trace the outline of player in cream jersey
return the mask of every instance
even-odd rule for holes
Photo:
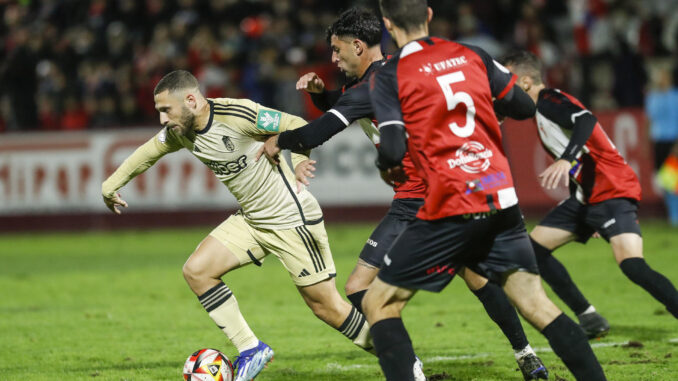
[[[160,114],[160,121],[164,128],[134,152],[102,185],[103,202],[116,214],[121,213],[117,206],[128,207],[117,191],[134,177],[146,170],[166,154],[185,148],[211,169],[237,199],[242,208],[213,230],[197,247],[183,267],[184,278],[212,319],[241,353],[236,360],[236,381],[252,380],[273,357],[272,349],[257,338],[244,320],[232,291],[220,279],[229,271],[251,263],[259,266],[266,255],[273,254],[281,261],[307,304],[320,319],[336,329],[365,350],[372,351],[369,328],[363,315],[340,296],[335,285],[336,272],[324,227],[321,210],[316,200],[303,186],[314,162],[307,155],[295,154],[292,158],[294,173],[284,161],[274,165],[266,160],[255,160],[256,154],[267,136],[306,125],[306,121],[295,116],[264,107],[252,101],[243,99],[207,99],[200,93],[197,79],[190,72],[179,70],[167,74],[157,85],[154,92],[155,105]]]
[[[306,122],[301,118],[263,107],[248,99],[218,98],[220,99],[207,99],[212,119],[206,128],[196,133],[194,137],[181,136],[166,127],[159,133],[157,140],[162,150],[169,149],[175,151],[183,147],[207,165],[236,198],[242,208],[241,212],[246,221],[253,226],[266,229],[287,229],[306,224],[318,224],[322,219],[322,212],[315,198],[300,184],[295,187],[295,175],[284,160],[277,167],[263,161],[255,161],[256,154],[262,144],[261,137],[275,132],[302,127]],[[307,155],[292,154],[292,161],[295,166],[308,159]]]

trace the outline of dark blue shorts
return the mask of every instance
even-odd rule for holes
[[[455,216],[431,221],[415,219],[397,239],[384,258],[384,265],[378,275],[382,281],[399,287],[439,292],[452,280],[458,269],[465,266],[494,282],[501,284],[505,276],[515,271],[526,271],[538,275],[538,269],[532,247],[527,234],[519,207],[515,206],[504,210],[460,216]]]
[[[577,236],[576,241],[584,243],[597,231],[608,242],[610,238],[623,233],[634,233],[641,235],[637,212],[638,207],[636,200],[624,198],[616,198],[607,200],[594,204],[582,204],[574,198],[569,198],[562,202],[548,213],[538,225],[561,229],[573,233]]]
[[[416,219],[416,214],[425,201],[420,198],[413,198],[409,199],[394,199],[389,210],[372,233],[363,248],[360,254],[360,259],[373,266],[379,268],[382,266],[384,256],[396,239],[405,229],[409,223]]]

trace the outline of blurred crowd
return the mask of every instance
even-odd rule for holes
[[[307,98],[295,90],[294,84],[299,75],[312,70],[320,73],[332,87],[343,80],[330,61],[330,50],[325,39],[325,29],[341,11],[353,5],[376,8],[377,1],[264,0],[25,0],[16,2],[0,2],[0,130],[74,130],[123,126],[145,126],[158,124],[152,94],[155,84],[165,73],[178,68],[190,70],[198,77],[207,96],[246,97],[266,105],[307,117],[315,116]],[[546,64],[548,85],[573,93],[594,110],[644,105],[646,94],[654,88],[652,78],[670,78],[670,87],[675,88],[678,77],[678,0],[486,0],[458,1],[430,0],[435,15],[430,34],[479,45],[496,57],[514,48],[528,49],[542,58]],[[389,52],[395,49],[385,32],[384,51]]]

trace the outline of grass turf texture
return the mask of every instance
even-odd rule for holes
[[[210,228],[201,229],[98,233],[0,235],[0,380],[180,380],[184,359],[197,348],[210,347],[220,349],[234,361],[236,351],[209,318],[183,280],[180,270],[183,262]],[[316,319],[305,305],[280,263],[272,256],[261,267],[247,266],[223,278],[237,297],[243,314],[257,335],[276,350],[275,360],[256,380],[382,380],[376,359],[356,348],[333,329]],[[641,289],[626,279],[616,265],[609,248],[603,240],[594,240],[587,245],[571,244],[556,252],[589,299],[613,325],[608,337],[594,341],[595,351],[610,380],[678,380],[678,339],[678,322]],[[521,380],[509,344],[459,278],[440,294],[419,292],[405,310],[404,318],[419,356],[424,360],[426,373],[431,380]],[[678,234],[662,223],[644,222],[645,252],[649,264],[678,284],[678,266],[674,257],[678,241]],[[373,225],[329,225],[328,230],[338,272],[337,285],[342,288]],[[551,372],[551,380],[573,380],[540,333],[524,323],[528,337]],[[613,345],[633,341],[632,345]]]

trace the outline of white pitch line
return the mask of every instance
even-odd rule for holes
[[[501,354],[495,353],[478,353],[474,354],[468,354],[452,356],[435,356],[422,359],[424,364],[446,361],[469,360],[485,358]],[[344,365],[336,363],[327,363],[326,368],[330,372],[366,368],[372,368],[377,366],[377,364],[358,364]],[[624,342],[600,342],[591,344],[591,348],[600,348],[621,346],[630,344],[628,340]],[[552,348],[548,347],[539,347],[534,349],[535,352],[553,352]],[[670,343],[678,343],[678,338],[671,338],[666,341]]]
[[[486,358],[492,355],[488,353],[479,353],[477,354],[472,354],[453,356],[436,356],[422,359],[424,363],[447,361],[451,361],[464,360],[473,359]]]
[[[372,365],[364,364],[358,364],[344,365],[336,363],[328,363],[326,366],[327,370],[332,371],[344,371],[348,370],[366,368],[371,367],[375,367],[378,365],[376,364],[370,364]]]
[[[628,345],[629,341],[623,342],[604,342],[592,343],[591,346],[593,348],[597,348],[612,347]],[[553,352],[552,348],[548,347],[539,347],[534,349],[535,352]],[[667,342],[672,343],[678,343],[678,338],[667,339]]]

